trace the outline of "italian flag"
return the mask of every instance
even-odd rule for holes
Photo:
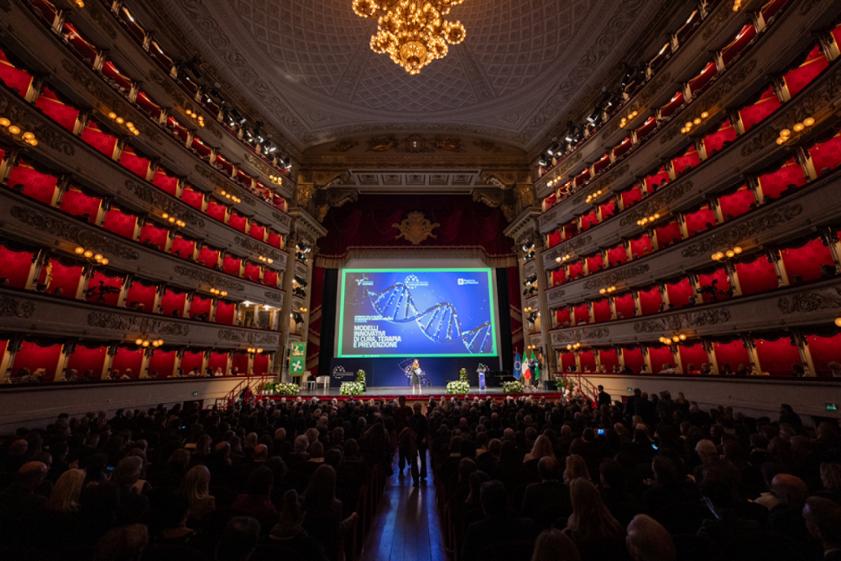
[[[521,377],[528,386],[531,382],[532,377],[532,373],[530,368],[528,359],[524,359],[522,362],[522,375]]]

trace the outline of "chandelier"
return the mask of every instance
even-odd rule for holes
[[[370,47],[376,54],[388,54],[393,62],[401,67],[411,75],[418,75],[423,68],[435,60],[443,58],[448,54],[449,46],[459,44],[464,41],[467,32],[461,21],[451,21],[444,19],[454,6],[461,4],[465,0],[353,0],[352,7],[357,16],[378,20],[378,31],[371,37]]]

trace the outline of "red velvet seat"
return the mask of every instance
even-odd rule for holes
[[[169,234],[169,230],[165,228],[156,225],[150,222],[145,222],[141,228],[138,240],[145,245],[155,248],[160,251],[165,251],[167,241]]]
[[[726,120],[715,132],[705,136],[702,141],[704,146],[707,158],[710,158],[722,150],[731,143],[736,140],[737,136],[736,129],[732,125],[729,120]]]
[[[823,142],[817,143],[808,149],[808,153],[812,160],[812,162],[818,177],[828,174],[838,168],[841,163],[841,133],[840,133]]]
[[[27,163],[23,161],[11,169],[6,179],[6,185],[16,191],[21,193],[29,198],[48,205],[52,203],[58,181],[58,177],[54,175],[48,174],[37,170]]]
[[[22,97],[26,96],[33,81],[33,76],[24,69],[16,67],[8,58],[4,51],[0,48],[0,79],[7,87],[15,92]]]
[[[715,227],[717,220],[715,211],[709,205],[705,205],[697,210],[684,215],[684,219],[686,226],[688,236],[693,236]]]
[[[756,178],[764,196],[768,200],[775,200],[783,196],[790,191],[806,184],[807,178],[797,160],[792,158],[773,171],[761,174]]]
[[[62,100],[60,96],[47,86],[43,86],[39,95],[34,105],[45,115],[69,132],[74,132],[80,112],[77,108]]]
[[[809,51],[804,60],[799,66],[790,70],[783,75],[783,80],[791,97],[795,96],[813,81],[828,68],[829,62],[824,55],[819,45],[817,45]]]
[[[723,218],[725,222],[743,215],[751,211],[756,205],[756,198],[752,190],[746,185],[742,185],[732,191],[719,196],[719,202]]]
[[[113,159],[117,143],[117,137],[105,131],[103,127],[93,119],[89,119],[85,126],[80,136],[83,141],[90,146],[110,159]]]
[[[772,87],[768,87],[760,93],[756,101],[751,104],[739,109],[738,114],[743,130],[747,132],[763,121],[769,116],[777,111],[782,105]]]

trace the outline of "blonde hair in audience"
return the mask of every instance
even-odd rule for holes
[[[207,467],[203,465],[195,465],[186,472],[184,479],[184,494],[190,505],[200,501],[206,500],[210,497],[209,486],[211,475]]]
[[[597,489],[589,480],[579,477],[571,481],[570,486],[571,505],[573,511],[568,520],[567,530],[572,532],[575,539],[587,540],[623,537],[626,532],[605,506]]]
[[[78,510],[80,498],[86,476],[86,472],[81,469],[68,469],[59,477],[50,494],[47,504],[47,509],[54,512],[73,512]]]
[[[583,478],[587,480],[591,479],[586,462],[583,457],[577,454],[571,454],[566,459],[565,468],[563,476],[566,483],[570,483],[577,478]]]
[[[580,561],[581,559],[578,549],[574,542],[565,534],[561,530],[555,529],[549,529],[543,531],[536,539],[531,561]]]

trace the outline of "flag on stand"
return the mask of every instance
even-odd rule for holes
[[[521,358],[519,352],[515,352],[514,356],[513,369],[512,376],[519,381],[521,372]]]
[[[541,374],[540,369],[539,362],[536,357],[533,350],[531,354],[530,360],[533,366],[533,372],[532,372],[535,385],[539,382]]]
[[[524,355],[524,359],[522,362],[522,379],[526,385],[530,385],[532,382],[532,374],[529,363],[528,359]]]

